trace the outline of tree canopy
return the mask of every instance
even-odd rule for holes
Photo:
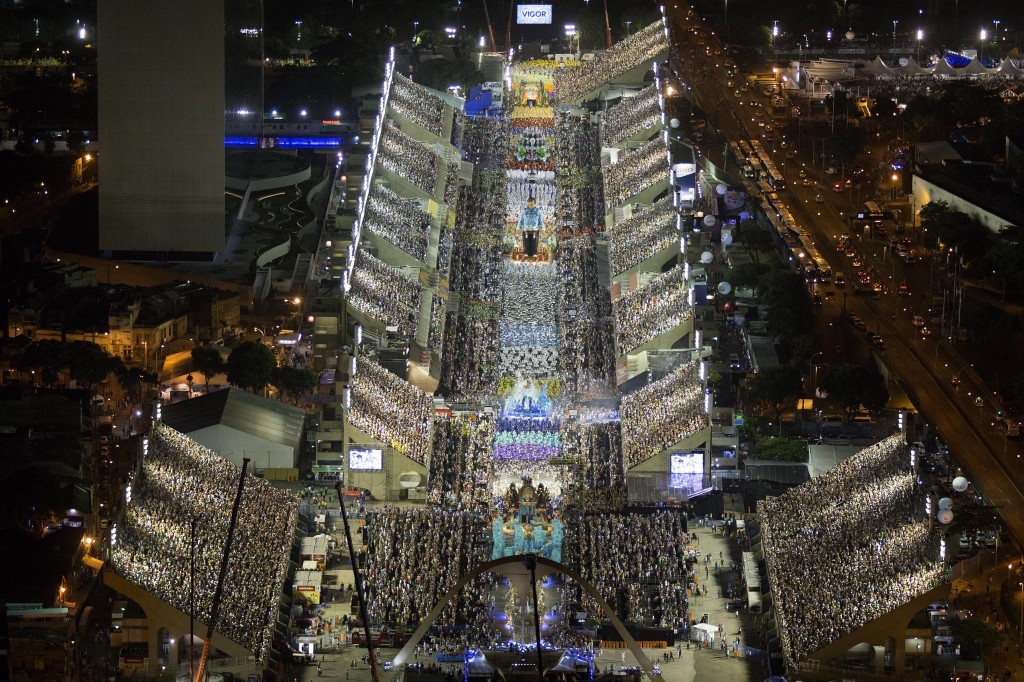
[[[772,412],[776,420],[780,419],[783,411],[794,403],[802,391],[802,385],[800,373],[796,368],[788,365],[777,365],[760,370],[748,384],[747,388],[749,397]]]
[[[772,436],[759,441],[756,446],[756,458],[766,460],[803,463],[808,462],[808,450],[805,442],[785,438]]]
[[[231,384],[251,392],[260,393],[273,379],[277,365],[273,354],[270,349],[261,343],[249,341],[243,343],[234,349],[229,356],[226,365],[227,378]]]
[[[216,375],[225,371],[225,364],[221,354],[217,349],[210,346],[201,346],[192,349],[191,354],[193,369],[203,375],[207,393],[209,393],[209,386],[211,378]]]
[[[862,407],[872,412],[880,412],[888,402],[889,395],[884,377],[876,370],[857,364],[848,363],[830,366],[822,377],[820,385],[828,393],[830,398],[839,402],[844,408],[849,418]]]

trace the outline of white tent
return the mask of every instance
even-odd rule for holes
[[[699,641],[711,643],[718,637],[718,627],[714,625],[703,623],[701,623],[694,626],[691,630],[691,638]]]
[[[890,76],[895,73],[893,69],[884,63],[880,56],[876,56],[875,60],[866,65],[862,68],[857,70],[862,74],[876,76]]]
[[[908,59],[906,65],[898,67],[896,70],[900,75],[913,76],[925,75],[930,73],[930,69],[920,66],[914,59]]]
[[[961,74],[961,70],[953,68],[944,58],[940,58],[938,62],[931,72],[935,76],[953,76]]]
[[[965,75],[989,75],[993,73],[993,71],[984,66],[979,59],[975,58],[968,64],[959,71]]]
[[[1011,77],[1018,78],[1024,76],[1024,71],[1015,65],[1012,60],[1008,58],[1004,58],[998,67],[994,68],[994,73],[1007,77]]]

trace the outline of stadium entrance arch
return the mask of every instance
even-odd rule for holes
[[[570,567],[539,555],[517,555],[501,558],[479,565],[466,574],[440,599],[392,661],[395,668],[405,664],[414,650],[441,612],[469,582],[488,572],[498,573],[515,583],[529,582],[533,577],[527,563],[528,558],[536,562],[536,578],[540,579],[551,574],[561,574],[577,582],[588,595],[594,598],[643,670],[653,682],[663,682],[661,675],[655,673],[651,662],[623,623],[590,582]]]

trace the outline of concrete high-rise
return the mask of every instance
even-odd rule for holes
[[[225,177],[224,131],[225,119],[225,0],[99,0],[98,7],[99,219],[99,246],[104,250],[166,260],[205,259],[224,247],[225,235],[224,181]]]

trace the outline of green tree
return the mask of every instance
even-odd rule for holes
[[[112,362],[112,371],[119,384],[124,392],[141,400],[143,386],[156,384],[159,376],[154,372],[148,372],[141,368],[127,365],[118,357],[113,357]]]
[[[739,263],[728,271],[726,278],[732,285],[734,290],[751,289],[759,299],[764,290],[765,279],[772,270],[770,265],[755,262]]]
[[[768,251],[772,249],[774,245],[774,238],[770,232],[757,226],[753,221],[748,221],[743,227],[739,235],[739,241],[746,249],[748,253],[753,259],[755,263],[760,263],[760,253],[763,251]]]
[[[318,376],[316,372],[308,369],[285,366],[276,369],[272,383],[278,390],[287,395],[295,402],[302,395],[315,389],[318,383]]]
[[[44,385],[51,386],[59,380],[61,374],[66,367],[68,362],[67,345],[61,341],[45,339],[35,342],[26,348],[19,362],[19,370],[36,372],[40,380]]]
[[[800,274],[786,270],[774,270],[764,278],[764,300],[768,301],[769,316],[768,325],[773,335],[782,339],[792,338],[810,334],[813,327],[813,312],[810,297],[806,286]]]
[[[804,463],[808,462],[808,451],[805,442],[779,437],[772,436],[759,441],[756,446],[755,452],[758,459],[789,462]]]
[[[106,379],[113,367],[110,356],[101,347],[94,343],[86,341],[75,341],[67,345],[67,360],[70,377],[83,387],[87,388]]]
[[[273,380],[276,367],[276,361],[270,349],[260,343],[250,341],[243,343],[230,352],[226,365],[227,378],[231,384],[252,392],[259,393]]]
[[[771,410],[775,419],[779,421],[779,429],[781,435],[781,416],[784,410],[793,404],[802,392],[801,376],[797,369],[788,365],[777,365],[765,369],[758,372],[748,385],[748,394],[751,399]]]
[[[193,369],[203,375],[205,385],[207,394],[209,394],[209,385],[212,378],[225,370],[225,365],[221,353],[215,348],[211,346],[200,346],[192,349],[191,354]]]
[[[857,364],[847,363],[830,366],[820,381],[822,388],[828,393],[829,397],[842,405],[848,417],[852,416],[862,405],[871,412],[881,411],[888,402],[889,396],[884,378],[878,371]]]

